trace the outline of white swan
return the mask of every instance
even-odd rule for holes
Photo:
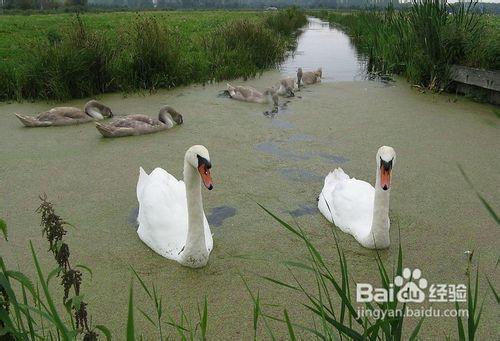
[[[139,227],[137,231],[140,239],[153,250],[162,256],[176,261],[185,266],[195,268],[203,267],[207,264],[213,245],[212,235],[203,209],[201,193],[201,180],[210,191],[213,187],[210,172],[211,165],[208,151],[204,146],[194,145],[187,150],[184,160],[184,181],[179,181],[173,176],[161,168],[156,168],[149,176],[141,167],[137,188],[137,196],[139,204],[139,210],[138,219]]]
[[[344,232],[353,235],[362,246],[372,249],[381,249],[389,247],[390,243],[389,231],[390,227],[389,212],[389,204],[391,180],[391,172],[395,163],[396,153],[392,147],[383,146],[378,149],[376,158],[377,166],[375,188],[368,183],[354,178],[349,178],[340,167],[326,176],[323,189],[318,199],[318,207],[322,214]]]

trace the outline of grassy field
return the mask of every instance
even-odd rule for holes
[[[20,15],[10,15],[0,16],[0,100],[43,99],[63,99],[87,97],[106,92],[167,88],[198,82],[203,83],[211,81],[253,76],[276,65],[284,58],[286,51],[292,47],[297,29],[307,22],[303,12],[294,8],[273,13],[234,11],[190,11],[93,13],[77,15],[65,14],[24,16]]]
[[[74,14],[39,14],[30,16],[18,15],[0,15],[0,61],[5,62],[11,62],[25,56],[29,47],[38,41],[47,39],[50,34],[54,34],[71,27]],[[140,16],[155,17],[166,26],[177,29],[183,40],[191,40],[207,32],[211,31],[222,24],[232,20],[241,19],[248,19],[252,20],[262,18],[264,14],[263,12],[236,11],[155,11],[153,12],[141,12]],[[128,27],[138,15],[136,12],[105,12],[103,13],[86,13],[81,16],[84,21],[92,29],[115,38],[119,34],[118,29]]]

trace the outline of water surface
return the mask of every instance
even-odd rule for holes
[[[323,71],[323,82],[365,80],[365,65],[364,58],[359,56],[349,37],[342,31],[317,18],[309,17],[307,26],[305,30],[299,38],[296,51],[281,65],[280,70],[284,75],[295,75],[298,68],[302,67],[304,71],[310,71],[322,67]]]

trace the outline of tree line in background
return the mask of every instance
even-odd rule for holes
[[[80,10],[121,9],[207,9],[238,8],[259,9],[272,7],[281,8],[292,6],[299,6],[305,8],[327,8],[331,9],[352,8],[385,7],[390,4],[398,8],[410,7],[413,1],[401,0],[0,0],[0,10],[66,10],[76,8]],[[500,14],[500,3],[479,3],[476,7],[476,11],[495,14]]]
[[[88,6],[87,0],[0,0],[0,6],[2,9],[33,10],[52,10],[62,8],[73,8],[75,7],[84,8]]]

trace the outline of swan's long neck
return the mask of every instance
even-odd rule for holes
[[[191,256],[191,255],[195,257],[208,254],[205,241],[204,222],[204,214],[201,193],[201,179],[198,173],[198,171],[185,160],[184,165],[184,178],[186,189],[187,202],[188,220],[188,230],[186,244],[183,253],[184,258]]]
[[[380,183],[380,167],[378,167],[377,171],[375,187],[375,193],[374,202],[372,223],[370,235],[370,241],[374,243],[374,247],[379,248],[384,248],[390,246],[389,231],[389,211],[390,191],[390,187],[387,191],[382,189]]]

